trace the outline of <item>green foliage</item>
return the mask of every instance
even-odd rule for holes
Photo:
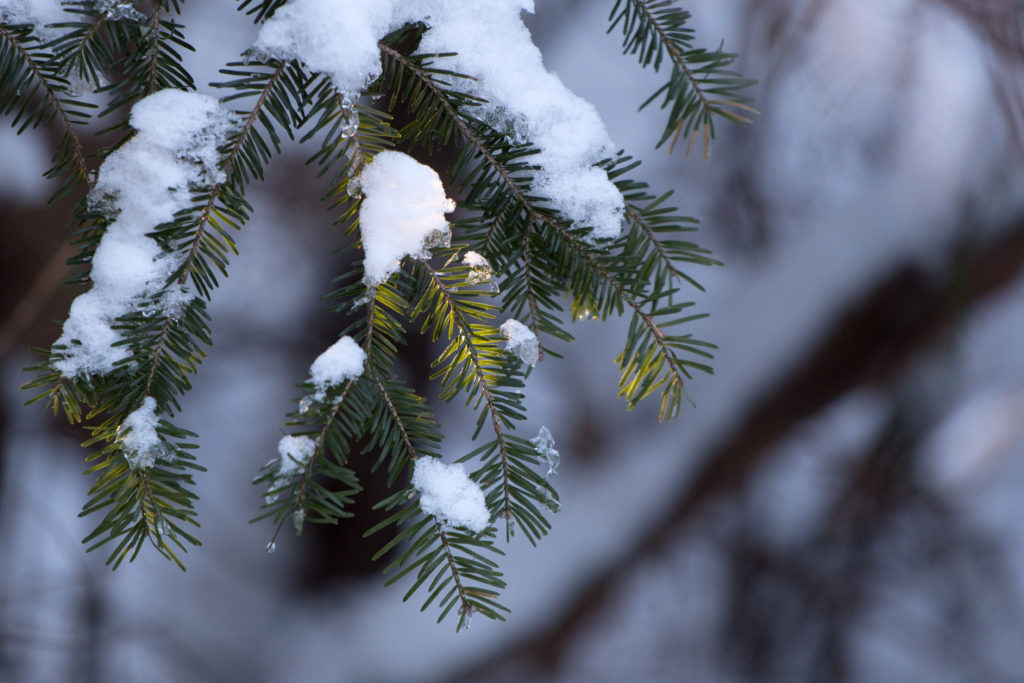
[[[749,123],[750,119],[743,114],[757,114],[748,104],[752,101],[739,92],[755,83],[726,68],[735,61],[736,55],[719,49],[712,51],[693,47],[694,33],[687,25],[691,14],[676,6],[672,0],[617,0],[611,11],[609,33],[619,26],[623,34],[623,54],[635,54],[644,67],[651,66],[658,72],[667,56],[671,66],[670,78],[641,105],[641,109],[661,98],[661,108],[669,110],[668,121],[657,146],[672,138],[671,149],[682,136],[691,148],[699,135],[702,139],[705,159],[709,156],[710,140],[714,138],[714,116],[720,116],[736,122]]]
[[[171,422],[211,341],[206,305],[236,250],[233,234],[249,219],[248,185],[261,178],[286,137],[313,147],[309,161],[330,186],[328,208],[337,223],[358,238],[360,169],[383,149],[450,155],[450,192],[461,209],[452,227],[456,243],[435,245],[431,259],[406,259],[401,270],[376,286],[367,286],[358,263],[336,278],[327,299],[352,322],[344,331],[367,355],[362,374],[321,392],[308,381],[287,423],[291,436],[309,447],[309,457],[267,463],[253,480],[268,492],[256,519],[270,519],[275,527],[268,549],[290,519],[298,533],[306,522],[334,524],[350,516],[349,506],[363,488],[350,464],[368,457],[393,492],[376,506],[391,514],[366,535],[386,534],[377,558],[389,557],[389,582],[412,579],[406,598],[423,591],[423,609],[437,602],[441,619],[454,611],[461,629],[473,613],[503,619],[496,529],[504,522],[506,540],[518,531],[535,545],[547,532],[559,499],[533,443],[515,432],[526,416],[523,393],[529,369],[507,352],[496,323],[499,318],[518,317],[539,337],[543,356],[552,357],[571,340],[574,319],[629,315],[630,327],[619,355],[620,392],[630,408],[651,394],[661,394],[661,419],[678,416],[692,371],[710,372],[711,345],[680,331],[698,317],[684,292],[700,286],[684,269],[718,264],[707,251],[684,238],[697,224],[629,175],[640,163],[621,153],[602,164],[626,201],[623,233],[614,240],[595,241],[533,191],[537,149],[513,140],[480,114],[483,101],[454,87],[472,76],[445,68],[447,56],[417,52],[423,25],[409,25],[380,41],[383,73],[358,103],[350,100],[325,76],[297,63],[250,54],[222,69],[221,101],[235,109],[238,127],[220,150],[220,181],[191,188],[191,206],[149,233],[179,265],[160,290],[145,297],[115,325],[129,356],[109,373],[66,377],[55,366],[69,350],[55,345],[33,369],[35,398],[89,430],[95,483],[81,514],[103,516],[86,541],[91,549],[107,545],[112,566],[135,558],[147,542],[184,569],[178,554],[197,544],[192,474],[203,469],[194,456],[196,435]],[[44,45],[30,27],[0,25],[0,110],[19,130],[54,123],[63,133],[49,175],[65,178],[58,194],[71,194],[90,181],[90,160],[76,130],[89,121],[92,107],[77,96],[71,82],[89,84],[106,98],[100,118],[115,117],[108,129],[130,137],[125,114],[129,106],[157,90],[196,88],[181,60],[182,50],[192,50],[177,0],[152,3],[142,15],[110,16],[88,1],[69,3],[58,37]],[[663,0],[620,0],[613,5],[611,28],[622,28],[625,50],[657,69],[669,58],[673,72],[656,95],[670,111],[664,138],[714,134],[712,114],[741,122],[747,100],[736,93],[750,82],[724,70],[734,56],[692,48],[686,13]],[[423,511],[409,477],[416,459],[440,457],[441,430],[427,401],[400,378],[395,367],[412,332],[437,345],[432,374],[442,401],[461,400],[476,416],[474,449],[460,457],[484,492],[492,524],[479,534],[450,526]],[[141,467],[126,451],[126,420],[151,399],[160,418],[154,465]],[[82,198],[75,211],[81,284],[89,282],[89,266],[110,221]],[[494,288],[461,262],[469,249],[487,257],[498,280]],[[285,2],[281,0],[240,0],[238,9],[261,23]],[[167,307],[165,295],[188,285],[198,296],[179,307]]]
[[[56,121],[62,133],[55,153],[53,166],[47,173],[47,177],[63,177],[64,181],[54,197],[63,196],[73,191],[77,185],[88,177],[86,154],[74,129],[87,124],[95,105],[75,99],[71,94],[66,71],[47,48],[33,33],[31,27],[0,24],[0,115],[13,117],[11,124],[20,132]]]

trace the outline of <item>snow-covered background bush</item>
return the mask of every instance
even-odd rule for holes
[[[253,192],[254,217],[239,237],[240,253],[212,306],[216,341],[181,418],[202,435],[207,473],[197,479],[203,544],[183,574],[157,556],[144,556],[113,574],[78,544],[92,523],[76,517],[86,496],[79,435],[22,403],[26,345],[49,346],[70,300],[63,289],[67,206],[39,209],[53,188],[41,181],[54,140],[0,128],[0,224],[5,226],[3,309],[4,399],[0,507],[0,680],[624,681],[1015,681],[1024,669],[1024,537],[1019,533],[1024,483],[1024,351],[1024,208],[1020,9],[1002,0],[691,0],[699,39],[741,53],[740,71],[758,80],[756,125],[721,130],[710,159],[650,151],[641,172],[657,187],[675,187],[688,212],[703,218],[702,238],[727,265],[703,273],[701,337],[718,343],[714,374],[687,387],[694,402],[677,421],[655,428],[656,406],[623,411],[613,359],[623,332],[582,320],[565,361],[540,361],[531,375],[528,432],[555,431],[561,511],[537,550],[518,538],[503,560],[509,623],[478,621],[458,635],[383,586],[360,526],[280,535],[275,554],[266,554],[267,528],[246,522],[264,495],[248,479],[275,451],[296,380],[338,334],[319,312],[316,298],[337,266],[330,250],[344,241],[324,222],[319,190],[297,180],[304,154],[290,151]],[[617,36],[604,36],[610,2],[539,0],[530,24],[548,67],[597,108],[615,142],[631,151],[652,150],[664,126],[660,111],[634,110],[661,83],[621,57]],[[185,20],[206,52],[187,64],[201,84],[254,41],[255,28],[233,21],[230,3],[186,4]],[[438,406],[442,420],[472,420],[452,406]]]

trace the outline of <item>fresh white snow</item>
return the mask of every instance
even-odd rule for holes
[[[305,466],[316,450],[316,442],[308,436],[293,436],[289,435],[281,438],[277,447],[280,458],[279,469],[278,467],[279,478],[290,478]]]
[[[421,53],[458,53],[443,60],[443,68],[473,76],[475,80],[457,79],[452,85],[489,101],[480,112],[485,119],[503,124],[516,141],[533,143],[540,151],[534,160],[542,166],[533,183],[534,193],[549,198],[552,206],[580,227],[593,227],[592,239],[613,238],[620,234],[625,201],[604,171],[592,165],[612,155],[616,149],[595,107],[570,91],[543,63],[542,56],[521,18],[522,11],[533,12],[533,0],[494,0],[484,3],[436,0],[422,3],[429,7],[429,30],[424,36],[419,49]]]
[[[424,258],[429,256],[429,247],[437,241],[443,243],[450,238],[450,230],[444,214],[455,210],[455,203],[446,197],[440,178],[434,170],[401,152],[384,151],[377,154],[361,173],[361,186],[365,196],[360,205],[359,221],[365,255],[364,263],[365,279],[370,286],[380,284],[399,268],[402,257]]]
[[[544,66],[541,54],[521,18],[522,11],[533,12],[533,0],[491,0],[482,3],[447,0],[291,0],[264,24],[253,46],[254,55],[301,60],[309,69],[329,75],[337,88],[353,99],[382,72],[377,41],[404,24],[421,21],[429,25],[419,49],[422,54],[449,54],[440,66],[474,78],[453,80],[452,86],[487,100],[479,114],[519,143],[530,143],[539,150],[534,160],[540,166],[531,188],[578,227],[592,227],[591,239],[614,238],[620,234],[625,200],[603,170],[593,165],[611,156],[616,148],[594,106],[571,92],[558,77]]]
[[[462,527],[474,532],[482,532],[490,524],[490,517],[486,507],[484,494],[480,486],[469,478],[462,463],[446,464],[435,458],[423,457],[415,462],[412,484],[420,494],[420,506],[424,513],[434,516],[446,527]]]
[[[490,263],[485,257],[474,251],[469,251],[464,254],[463,259],[464,264],[473,268],[490,268]]]
[[[155,411],[156,407],[156,401],[153,397],[147,396],[140,407],[128,415],[119,428],[120,438],[124,455],[132,469],[146,469],[152,466],[162,450],[162,443],[157,432],[158,418]]]
[[[89,199],[92,206],[112,219],[94,254],[90,275],[94,287],[74,300],[57,344],[68,347],[57,352],[53,366],[67,376],[108,373],[130,354],[124,346],[113,346],[122,338],[112,327],[115,320],[137,308],[143,298],[158,293],[181,262],[179,254],[167,253],[148,235],[157,225],[174,220],[175,213],[191,205],[189,188],[222,180],[222,172],[217,169],[218,149],[234,126],[234,115],[208,95],[168,89],[139,100],[131,112],[130,125],[138,131],[135,136],[105,159]],[[192,297],[183,287],[171,285],[159,303],[164,314],[172,315]]]
[[[351,337],[346,335],[341,338],[314,360],[310,370],[310,377],[317,390],[313,397],[317,400],[322,400],[329,388],[336,386],[347,380],[354,379],[362,375],[366,358],[365,352]]]
[[[498,328],[501,334],[507,341],[506,350],[518,356],[521,361],[531,366],[535,366],[539,358],[539,341],[535,334],[525,325],[514,319],[508,319]]]
[[[295,476],[299,474],[316,451],[317,442],[307,436],[286,435],[279,440],[277,448],[279,456],[277,463],[277,471],[265,497],[266,504],[272,503],[278,499],[282,490],[289,485]],[[304,518],[304,513],[296,511],[300,515]],[[267,552],[273,552],[269,546]],[[301,520],[297,524],[301,524]]]
[[[380,74],[381,68],[377,41],[387,33],[392,23],[392,0],[293,0],[277,10],[261,29],[253,48],[255,54],[287,59],[299,59],[311,70],[329,75],[337,88],[354,100],[360,90]]]

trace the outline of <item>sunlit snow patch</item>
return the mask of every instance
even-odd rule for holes
[[[360,206],[359,222],[365,256],[364,263],[365,281],[372,286],[383,282],[398,269],[402,257],[424,258],[428,256],[430,247],[447,242],[450,238],[449,226],[444,214],[455,210],[455,203],[447,198],[439,176],[434,170],[401,152],[384,151],[377,154],[361,173],[361,188],[365,196]]]

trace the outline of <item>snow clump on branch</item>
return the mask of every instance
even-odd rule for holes
[[[252,50],[255,55],[300,60],[311,70],[329,75],[337,88],[355,100],[361,89],[380,75],[381,68],[377,40],[391,30],[393,12],[391,0],[293,0],[275,11],[262,27]]]
[[[544,67],[541,54],[521,18],[522,11],[533,12],[534,0],[291,0],[265,22],[252,49],[257,56],[300,60],[311,70],[329,75],[337,89],[353,100],[382,73],[378,41],[390,32],[410,23],[424,22],[428,27],[419,47],[420,54],[448,54],[438,66],[473,77],[452,79],[451,86],[487,101],[479,108],[479,116],[502,129],[518,144],[533,144],[539,153],[531,159],[540,165],[531,187],[577,227],[591,227],[590,239],[613,239],[621,233],[625,200],[605,171],[594,165],[612,155],[616,148],[593,105],[571,92],[558,77]]]
[[[424,513],[434,516],[443,525],[450,528],[459,527],[478,533],[484,531],[490,523],[490,517],[486,507],[485,496],[480,486],[469,478],[462,463],[446,464],[435,458],[421,457],[415,462],[412,484],[414,488],[420,492],[420,506]]]
[[[342,337],[330,347],[316,358],[310,369],[311,380],[316,389],[314,400],[323,400],[328,389],[338,385],[347,380],[358,378],[363,374],[364,364],[366,360],[366,352],[348,335]]]
[[[223,144],[234,127],[234,114],[220,105],[215,98],[202,94],[169,89],[154,93],[135,104],[129,122],[138,133],[107,157],[99,169],[98,180],[88,196],[92,208],[106,215],[110,221],[93,256],[90,277],[93,287],[75,299],[57,342],[52,366],[68,377],[112,372],[115,364],[131,356],[127,345],[116,345],[122,337],[113,327],[117,318],[141,310],[173,314],[193,297],[180,284],[167,282],[183,261],[184,255],[165,251],[149,234],[159,225],[172,222],[177,212],[192,207],[191,189],[223,180],[223,172],[218,169],[218,147]],[[145,300],[160,294],[160,298],[144,307]]]
[[[359,222],[365,254],[364,265],[365,280],[371,285],[380,284],[399,268],[401,259],[406,256],[417,258],[428,258],[430,246],[445,245],[450,242],[450,230],[444,214],[455,210],[455,203],[447,198],[439,176],[433,169],[400,152],[381,151],[362,172],[361,185],[365,197],[360,204]]]
[[[158,456],[164,448],[157,432],[158,418],[155,411],[156,407],[156,401],[152,396],[147,396],[140,407],[128,415],[119,428],[120,439],[125,456],[132,469],[147,469],[153,466]]]
[[[280,438],[277,449],[279,456],[277,471],[265,498],[267,504],[272,503],[278,499],[282,490],[288,486],[291,482],[306,466],[316,451],[317,445],[316,441],[307,436],[298,436],[288,435]]]

